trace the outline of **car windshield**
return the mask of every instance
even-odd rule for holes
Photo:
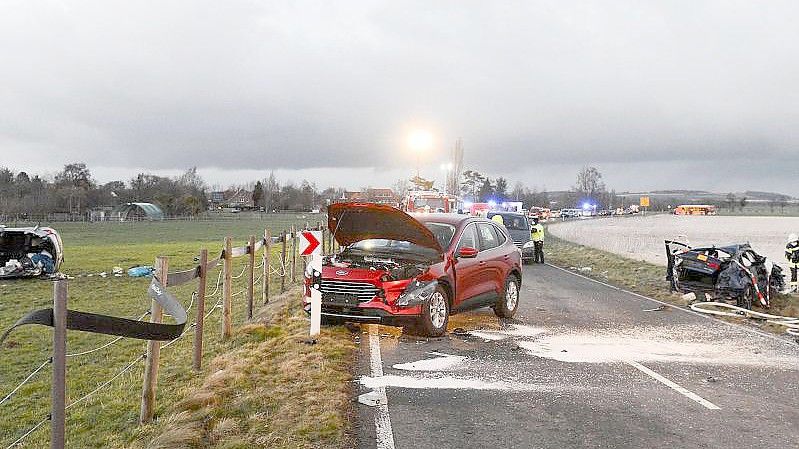
[[[382,253],[389,252],[400,252],[422,254],[426,254],[433,250],[429,248],[409,242],[405,241],[386,239],[365,239],[350,245],[350,249],[372,252],[378,252]],[[442,223],[424,223],[424,226],[431,231],[442,248],[448,247],[455,233],[455,227],[451,225]]]
[[[441,209],[445,208],[445,198],[415,198],[414,201],[414,208],[423,208],[428,207],[431,209]]]
[[[509,230],[529,230],[529,226],[526,219],[520,216],[509,214],[494,214],[502,216],[504,226]]]

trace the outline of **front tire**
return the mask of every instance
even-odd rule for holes
[[[450,312],[449,305],[449,301],[446,292],[441,286],[437,286],[429,302],[422,307],[422,315],[419,319],[415,330],[421,335],[429,337],[438,337],[443,336],[446,332]]]
[[[501,318],[512,318],[515,314],[518,308],[519,300],[519,281],[515,275],[509,275],[505,282],[505,288],[502,296],[493,308],[496,315]]]

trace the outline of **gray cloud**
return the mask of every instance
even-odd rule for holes
[[[42,162],[44,152],[50,170],[67,161],[82,160],[94,166],[172,170],[194,165],[225,171],[332,168],[361,174],[369,168],[413,167],[414,159],[404,144],[405,133],[414,126],[429,128],[437,137],[437,151],[424,157],[423,163],[438,163],[457,136],[465,139],[467,165],[493,174],[544,179],[557,170],[572,173],[587,163],[608,167],[605,174],[620,189],[662,186],[692,167],[709,174],[696,187],[715,187],[726,182],[724,173],[746,164],[757,172],[745,176],[746,188],[759,189],[765,184],[798,195],[794,174],[799,163],[799,94],[795,80],[799,78],[799,8],[792,2],[274,2],[17,2],[0,5],[0,139],[1,165],[31,166]],[[632,171],[641,161],[662,166],[643,178]],[[568,187],[560,175],[549,187]]]

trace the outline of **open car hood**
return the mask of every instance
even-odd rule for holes
[[[336,242],[344,246],[366,239],[386,239],[410,242],[443,253],[442,249],[432,232],[420,222],[404,212],[390,206],[380,204],[352,202],[348,203],[336,203],[329,206],[328,211],[328,227],[334,233]]]

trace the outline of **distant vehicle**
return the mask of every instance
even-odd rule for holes
[[[563,212],[559,209],[555,210],[551,210],[550,215],[551,218],[561,218],[561,213]]]
[[[739,307],[750,309],[755,302],[765,307],[769,307],[771,295],[785,289],[785,283],[781,267],[755,252],[748,243],[694,248],[680,242],[665,240],[667,259],[667,278],[675,290],[685,293],[692,292],[706,293],[718,299],[734,299]]]
[[[473,203],[469,208],[469,214],[473,216],[481,216],[485,217],[487,213],[492,209],[489,203]]]
[[[531,218],[536,218],[542,221],[545,221],[552,218],[552,212],[549,208],[537,207],[534,206],[529,210],[528,215]]]
[[[522,259],[523,263],[531,263],[534,258],[534,245],[532,240],[531,225],[525,215],[520,213],[506,212],[493,212],[488,212],[486,219],[493,219],[494,216],[499,215],[503,218],[503,223],[513,242],[522,252]]]
[[[712,205],[678,205],[674,210],[674,215],[716,215],[716,206]]]
[[[0,278],[29,277],[44,275],[49,275],[57,273],[63,261],[63,246],[60,236],[54,229],[47,227],[39,227],[7,228],[0,225]]]
[[[581,216],[582,214],[582,210],[578,209],[562,209],[560,215],[560,217],[564,219],[571,218],[577,218]]]
[[[434,190],[408,190],[400,205],[400,209],[408,213],[432,213],[441,212],[445,213],[456,212],[456,204],[458,200],[456,196],[450,195]]]
[[[492,307],[497,316],[511,318],[518,308],[521,277],[520,251],[513,243],[505,228],[485,218],[456,214],[417,214],[413,216],[386,205],[363,203],[338,203],[330,206],[328,224],[331,229],[336,229],[335,238],[343,249],[340,253],[324,257],[321,284],[323,321],[329,323],[346,321],[378,323],[406,327],[412,332],[430,336],[444,335],[451,314],[482,307]],[[310,275],[305,273],[306,300],[309,295]],[[305,310],[310,314],[310,304],[305,302]]]

